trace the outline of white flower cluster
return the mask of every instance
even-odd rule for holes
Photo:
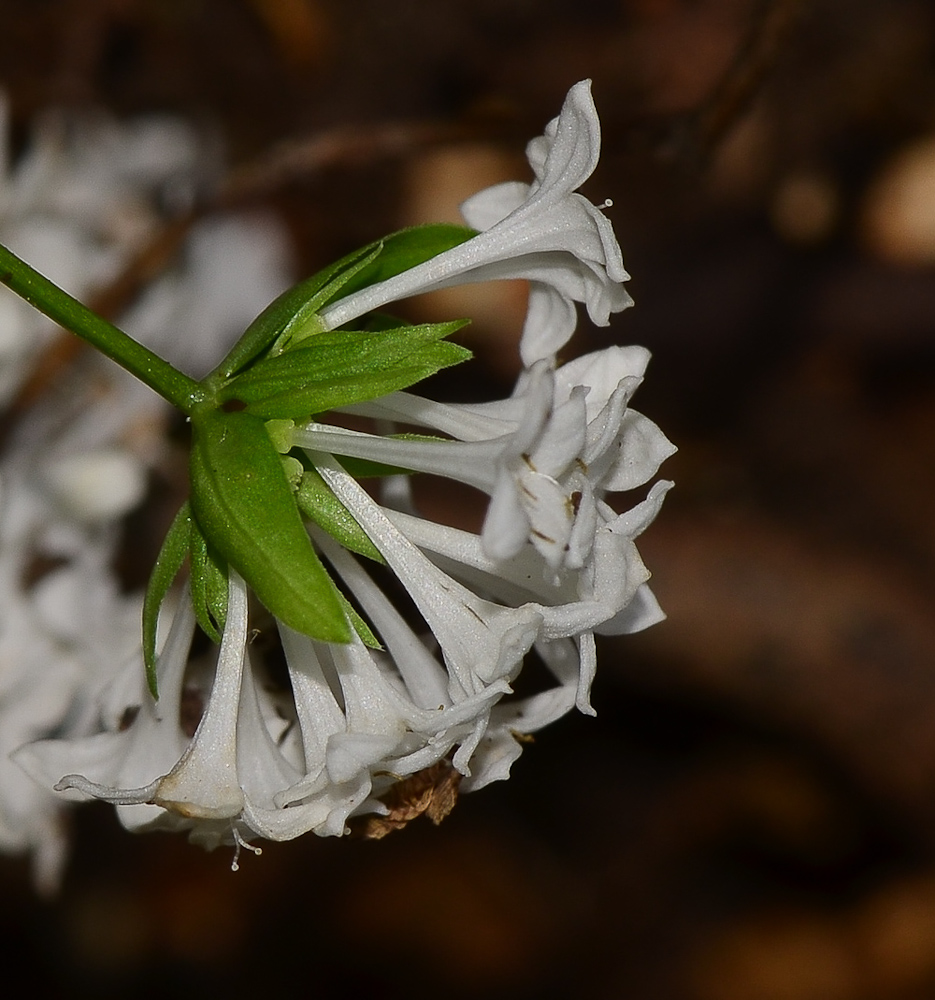
[[[97,730],[29,744],[15,757],[32,776],[73,799],[95,797],[113,802],[128,829],[183,829],[205,846],[315,834],[342,835],[353,816],[390,816],[392,788],[447,761],[467,791],[506,777],[527,736],[574,708],[590,713],[590,689],[596,666],[595,635],[635,632],[662,618],[634,541],[654,518],[671,483],[657,482],[635,507],[619,515],[605,497],[648,484],[673,447],[654,424],[628,406],[649,361],[645,349],[612,347],[561,365],[555,355],[573,333],[578,301],[600,325],[630,304],[619,246],[606,216],[576,191],[597,164],[601,134],[588,80],[572,87],[561,113],[528,148],[534,183],[501,185],[473,196],[463,210],[480,234],[416,267],[329,304],[319,318],[331,330],[400,298],[458,282],[517,277],[530,281],[530,306],[520,349],[525,367],[510,399],[479,405],[440,404],[403,391],[346,409],[357,415],[418,430],[418,435],[382,437],[315,421],[294,429],[293,439],[378,552],[386,566],[358,558],[317,527],[309,529],[319,550],[380,646],[376,649],[357,636],[345,646],[318,641],[275,623],[289,682],[273,683],[263,651],[250,643],[249,592],[236,572],[231,572],[227,618],[216,662],[191,662],[194,617],[187,599],[180,600],[157,659],[159,702],[146,692],[139,652],[99,694]],[[485,491],[490,499],[483,531],[474,535],[377,502],[344,468],[343,459],[362,459],[448,477]],[[538,656],[549,679],[538,693],[518,699],[511,688],[528,655]],[[404,589],[410,606],[401,608],[381,582],[389,572]],[[203,705],[193,736],[186,722],[194,691]]]
[[[119,533],[118,523],[145,495],[149,468],[160,458],[168,409],[156,395],[94,352],[81,350],[62,373],[31,389],[30,376],[53,348],[54,325],[4,287],[0,287],[0,403],[5,409],[0,477],[0,851],[32,853],[37,884],[47,890],[56,884],[66,852],[62,800],[48,781],[36,782],[9,758],[12,750],[41,738],[79,739],[100,729],[100,697],[127,663],[139,668],[140,600],[122,594],[111,565]],[[105,118],[72,120],[54,114],[43,119],[14,163],[8,149],[8,109],[0,93],[0,240],[82,299],[107,286],[162,223],[166,202],[185,203],[211,165],[203,140],[177,119],[152,119],[118,125]],[[165,349],[185,365],[204,368],[265,302],[286,284],[284,237],[268,222],[230,217],[209,219],[192,229],[180,266],[150,287],[120,322],[142,340]],[[191,338],[172,340],[178,330],[195,331]]]

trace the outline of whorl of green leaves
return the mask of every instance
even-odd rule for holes
[[[284,293],[257,317],[215,370],[201,382],[188,411],[193,437],[190,463],[190,498],[178,513],[166,537],[147,589],[143,613],[143,649],[149,687],[156,698],[156,629],[159,610],[187,555],[191,573],[191,597],[198,624],[213,641],[219,642],[226,618],[229,568],[234,567],[270,612],[290,627],[321,641],[349,643],[355,631],[367,645],[378,646],[378,640],[336,587],[312,545],[303,515],[350,550],[378,561],[381,557],[374,544],[301,453],[285,459],[297,471],[294,477],[283,468],[290,421],[306,420],[327,410],[368,400],[402,389],[471,356],[467,350],[444,340],[467,321],[411,325],[381,317],[368,328],[323,332],[317,313],[330,302],[404,271],[472,237],[474,230],[439,224],[403,230],[351,254]]]

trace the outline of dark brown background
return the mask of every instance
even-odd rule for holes
[[[604,645],[594,697],[598,719],[569,718],[538,736],[505,783],[464,799],[437,831],[423,821],[378,843],[304,840],[267,847],[232,876],[227,851],[206,855],[177,838],[126,836],[103,806],[76,815],[74,856],[60,899],[34,900],[25,862],[3,859],[0,925],[8,978],[20,969],[38,996],[278,995],[417,997],[592,997],[687,1000],[921,1000],[935,996],[935,462],[935,269],[891,222],[884,183],[912,143],[935,132],[935,11],[927,0],[150,0],[0,0],[0,78],[12,98],[20,142],[33,113],[50,105],[102,106],[121,116],[164,110],[192,117],[222,137],[234,175],[219,199],[280,211],[297,239],[297,273],[313,268],[472,189],[522,169],[522,144],[556,113],[570,84],[590,75],[605,131],[602,164],[586,190],[597,203],[609,196],[638,306],[604,330],[579,333],[576,351],[616,341],[646,343],[655,357],[637,402],[682,449],[662,470],[679,484],[641,548],[670,619],[647,634]],[[489,395],[511,384],[517,304],[494,296],[470,335],[487,381],[441,388]],[[452,148],[468,176],[454,178]]]

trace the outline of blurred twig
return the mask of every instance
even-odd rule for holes
[[[257,159],[231,171],[214,198],[202,208],[209,210],[227,207],[267,195],[291,181],[308,178],[326,168],[341,165],[356,165],[400,157],[427,146],[469,138],[473,132],[463,125],[440,122],[390,122],[382,124],[338,127],[312,136],[279,144]]]
[[[762,0],[753,18],[746,38],[739,48],[734,59],[708,99],[692,114],[679,122],[665,149],[666,158],[703,171],[721,143],[750,107],[776,63],[791,32],[808,0]]]

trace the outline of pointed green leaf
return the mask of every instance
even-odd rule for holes
[[[441,369],[465,360],[466,351],[456,345],[436,345],[429,357],[423,357],[421,352],[412,357],[413,364],[398,367],[388,371],[371,375],[337,379],[330,382],[311,385],[249,404],[246,411],[265,419],[287,417],[295,421],[303,421],[315,414],[383,396],[391,392],[406,389],[436,373]]]
[[[345,611],[351,624],[363,643],[368,647],[372,649],[383,650],[383,646],[376,637],[367,623],[351,604],[344,595],[339,592],[339,596]]]
[[[322,333],[307,347],[258,362],[255,366],[223,387],[218,394],[220,402],[244,404],[249,412],[267,419],[307,419],[313,414],[371,399],[409,387],[442,369],[469,359],[472,354],[465,348],[441,340],[465,324],[463,320],[448,323],[429,324],[377,333],[339,332],[335,335]]]
[[[154,699],[158,699],[158,689],[156,671],[156,641],[159,612],[170,588],[182,566],[189,549],[191,528],[191,515],[189,505],[186,501],[176,515],[163,542],[145,592],[142,615],[142,643],[144,662],[148,687]]]
[[[305,338],[318,333],[317,314],[329,302],[403,272],[477,235],[475,230],[451,224],[431,224],[401,230],[355,251],[284,292],[255,319],[217,367],[203,382],[209,389],[215,388],[245,368],[270,347],[274,355],[303,343]]]
[[[318,280],[323,273],[329,279],[295,314],[288,322],[271,348],[270,353],[272,357],[288,349],[292,349],[308,338],[323,331],[316,312],[336,297],[346,283],[366,267],[382,253],[383,243],[379,241],[349,255],[317,275]]]
[[[245,372],[227,382],[218,392],[220,402],[237,400],[248,403],[290,390],[306,383],[321,382],[354,374],[365,374],[383,370],[405,359],[418,349],[432,345],[467,325],[468,319],[441,323],[404,326],[378,332],[352,331],[322,332],[299,348],[259,361]]]
[[[269,611],[292,628],[322,641],[348,642],[351,634],[335,587],[313,549],[277,453],[261,419],[248,413],[201,409],[192,414],[193,438],[191,461],[191,510],[209,545],[238,570]]]
[[[340,501],[316,470],[308,469],[304,473],[296,495],[296,501],[301,512],[339,542],[345,548],[381,563],[385,561],[372,541],[350,512]]]
[[[220,644],[226,621],[229,576],[226,563],[208,543],[197,521],[193,518],[191,529],[191,591],[193,610],[199,626],[212,642]]]
[[[349,280],[362,268],[367,266],[382,250],[378,242],[355,251],[284,292],[258,315],[221,362],[204,381],[210,386],[218,385],[245,367],[280,338],[290,339],[311,322],[316,312],[340,291],[345,282]]]

